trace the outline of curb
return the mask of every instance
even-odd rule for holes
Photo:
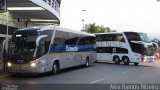
[[[0,71],[0,78],[5,77],[9,77],[7,76],[14,75],[10,73],[6,71],[7,72],[3,71]]]
[[[11,74],[7,73],[9,74],[0,75],[0,78],[7,77],[12,75],[14,74]]]

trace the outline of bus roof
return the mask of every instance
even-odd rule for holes
[[[26,31],[31,30],[36,30],[37,32],[37,30],[41,31],[50,30],[56,30],[61,31],[74,33],[86,35],[92,36],[96,36],[93,34],[92,34],[80,31],[76,30],[68,29],[69,28],[64,28],[59,26],[51,25],[45,25],[43,26],[36,26],[22,29],[16,30],[19,31],[23,31],[28,30]],[[15,32],[16,32],[16,31],[15,30]]]
[[[122,32],[112,32],[100,33],[95,33],[95,35],[99,35],[108,34],[116,34],[129,33],[142,33],[140,32],[129,31],[126,31]]]
[[[41,28],[40,31],[51,29],[54,30],[55,29],[59,31],[69,32],[74,33],[86,35],[92,36],[96,36],[93,34],[92,34],[84,32],[78,30],[74,30],[62,27],[53,25],[48,25],[48,26]]]
[[[31,27],[23,28],[16,31],[30,30],[33,30],[38,29],[36,30],[40,29],[39,30],[44,27],[46,26],[33,26],[35,27]]]

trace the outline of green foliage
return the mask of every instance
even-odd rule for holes
[[[99,26],[95,24],[97,23],[92,23],[90,24],[86,24],[84,30],[82,30],[82,31],[90,33],[98,33],[111,32],[112,30],[108,27],[106,27],[102,25]]]

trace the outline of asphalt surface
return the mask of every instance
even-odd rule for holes
[[[134,64],[127,65],[123,65],[123,64],[118,65],[111,63],[91,63],[91,65],[90,66],[86,68],[81,66],[67,69],[60,71],[58,74],[54,75],[50,75],[49,73],[37,75],[36,76],[32,75],[11,75],[3,78],[6,78],[0,80],[3,85],[3,83],[7,83],[11,84],[14,83],[15,85],[22,84],[26,86],[27,85],[50,85],[77,85],[84,84],[82,85],[103,84],[101,85],[110,84],[160,84],[160,64],[158,61],[157,63],[151,64],[141,64],[138,66],[134,66]],[[96,87],[92,87],[96,90],[98,90],[94,88]],[[38,87],[40,86],[36,86],[34,87]],[[160,86],[159,88],[158,90],[160,89]]]

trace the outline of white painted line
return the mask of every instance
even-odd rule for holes
[[[123,74],[125,74],[130,71],[132,70],[126,70],[128,71],[124,71]]]
[[[91,83],[95,83],[105,80],[104,78],[90,82]]]

